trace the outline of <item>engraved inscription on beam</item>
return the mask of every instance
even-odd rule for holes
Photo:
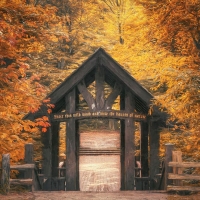
[[[79,118],[96,117],[101,117],[122,118],[132,118],[144,120],[146,119],[146,115],[138,113],[130,113],[122,111],[105,111],[91,112],[87,111],[89,112],[77,112],[72,114],[64,113],[53,114],[53,120],[62,120],[70,118]]]

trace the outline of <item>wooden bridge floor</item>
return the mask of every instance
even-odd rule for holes
[[[120,189],[120,178],[121,180],[120,171],[120,156],[118,155],[100,155],[98,156],[80,156],[80,164],[81,162],[80,169],[80,190],[83,191],[91,191],[102,192],[115,191],[119,191]]]
[[[97,132],[88,132],[80,133],[80,148],[83,149],[83,154],[79,156],[79,175],[80,191],[107,192],[119,191],[121,184],[121,175],[120,158],[120,154],[115,152],[120,150],[120,136],[119,132],[113,131],[99,131]],[[105,152],[111,153],[111,155],[107,155]],[[97,152],[101,152],[98,156]],[[85,152],[87,152],[87,155],[84,155]]]

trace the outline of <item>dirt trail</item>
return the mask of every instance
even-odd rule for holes
[[[47,192],[41,191],[43,192],[35,192],[15,193],[11,193],[8,195],[0,195],[0,199],[3,200],[61,200],[113,200],[199,200],[200,198],[200,194],[183,196],[177,195],[170,195],[166,193],[162,192],[148,191],[124,191],[109,193],[103,193],[85,192],[81,192],[77,191],[73,192],[72,191],[68,192],[64,191],[54,192]]]

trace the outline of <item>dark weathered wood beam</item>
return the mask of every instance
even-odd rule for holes
[[[131,92],[130,89],[126,88],[125,89],[125,110],[131,112],[133,112],[135,109],[135,100],[134,96]]]
[[[105,99],[104,98],[104,77],[105,79],[104,74],[104,69],[103,67],[98,65],[96,68],[95,78],[96,82],[96,100],[97,110],[100,110],[104,108]]]
[[[96,72],[95,67],[92,71],[87,74],[84,78],[86,87],[87,87],[92,83],[95,81],[95,70]]]
[[[76,100],[77,102],[76,95],[76,90],[74,87],[65,97],[65,109],[68,113],[72,113],[75,112],[76,108]]]
[[[121,154],[120,158],[121,162],[121,190],[125,190],[125,120],[121,120],[120,122],[121,130]]]
[[[121,92],[120,97],[120,110],[125,110],[125,92],[124,88]]]
[[[148,158],[148,122],[140,122],[140,128],[141,144],[140,148],[141,154],[141,165],[142,169],[141,171],[142,177],[148,177],[149,173]]]
[[[52,124],[51,122],[52,134],[52,177],[58,177],[58,173],[59,159],[59,135],[60,123],[58,122],[53,122]]]
[[[110,86],[113,88],[114,88],[115,82],[120,80],[108,70],[104,67],[105,78],[105,82]]]
[[[81,81],[77,86],[79,91],[83,96],[83,97],[87,103],[90,111],[95,111],[96,109],[96,103],[93,97],[89,91],[87,89],[84,81]]]
[[[114,102],[117,97],[120,93],[122,89],[121,83],[120,85],[118,82],[116,82],[113,90],[108,97],[105,102],[105,110],[109,110],[111,109]]]
[[[160,135],[160,130],[162,122],[161,120],[154,121],[152,120],[150,121],[149,132],[149,136],[150,154],[150,161],[149,174],[152,179],[154,179],[159,172],[159,168],[160,164],[159,157]]]
[[[51,178],[51,171],[52,167],[51,169],[52,163],[52,134],[51,127],[48,127],[47,132],[45,133],[41,133],[41,137],[43,145],[42,146],[42,173],[43,173],[45,178]]]
[[[134,190],[134,186],[135,168],[135,143],[134,145],[135,137],[135,132],[134,120],[130,118],[126,118],[128,119],[125,119],[125,141],[124,160],[124,173],[125,178],[124,189],[127,190]],[[133,112],[134,110],[134,99],[132,94],[127,88],[125,91],[125,110]]]
[[[121,130],[121,158],[120,156],[121,164],[121,190],[125,190],[125,120],[120,120]],[[120,110],[124,110],[125,108],[125,91],[124,88],[121,92],[120,97]]]
[[[170,185],[172,185],[172,180],[169,180],[169,176],[168,178],[169,173],[172,173],[173,171],[172,167],[168,167],[170,166],[168,165],[170,161],[171,163],[172,159],[172,152],[174,149],[174,144],[168,143],[166,144],[165,145],[165,158],[164,163],[165,167],[164,182],[164,189],[167,190],[167,186]]]
[[[27,144],[25,144],[25,152],[24,161],[26,164],[30,164],[34,162],[33,159],[33,154],[34,156],[33,151],[33,144],[31,143]],[[24,173],[24,177],[25,179],[30,178],[34,177],[33,176],[33,171],[30,169],[26,169]],[[31,189],[30,187],[29,189]]]
[[[136,121],[146,121],[148,116],[141,113],[138,113],[134,112],[130,113],[129,111],[120,110],[103,110],[92,112],[86,110],[84,111],[77,111],[71,114],[67,112],[63,112],[57,113],[51,115],[51,122],[56,121],[60,122],[65,121],[70,118],[79,119],[84,119],[89,118],[87,119],[94,118],[105,118],[120,119],[131,118],[135,120]]]
[[[72,76],[70,76],[61,84],[50,94],[47,96],[51,99],[51,103],[53,103],[53,104],[60,100],[64,95],[83,79],[84,76],[86,75],[93,69],[97,62],[98,56],[99,55],[95,55],[98,54],[101,52],[98,52],[92,56],[85,62],[82,64],[85,65],[79,68],[74,72]]]
[[[67,135],[66,140],[66,190],[69,191],[75,191],[79,189],[78,180],[78,176],[79,172],[78,168],[77,149],[77,143],[76,124],[75,119],[72,118],[67,120],[66,135]],[[71,113],[75,112],[76,104],[75,98],[76,100],[76,92],[74,88],[66,97],[66,111],[70,113]]]
[[[9,191],[10,187],[10,154],[3,154],[2,157],[2,163],[1,168],[2,166],[1,182],[1,186],[4,190],[4,191],[6,195]]]
[[[108,68],[119,80],[123,80],[123,81],[132,91],[133,92],[137,95],[148,105],[149,105],[151,100],[154,97],[146,90],[130,75],[115,61],[108,55],[106,53],[102,53],[101,56],[102,59],[101,60],[102,64]]]

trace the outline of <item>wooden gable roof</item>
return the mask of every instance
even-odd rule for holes
[[[129,88],[131,92],[135,95],[136,106],[140,112],[147,112],[153,96],[138,82],[117,62],[107,53],[106,53],[104,49],[100,48],[92,55],[76,70],[68,77],[57,87],[46,97],[50,98],[52,104],[56,105],[55,112],[59,111],[64,103],[65,99],[65,95],[78,84],[84,79],[86,80],[86,86],[90,84],[90,83],[94,81],[94,75],[93,71],[94,71],[96,66],[99,65],[104,67],[106,76],[105,81],[110,85],[114,87],[114,79],[119,81],[128,88]],[[32,118],[29,113],[26,118],[31,119]],[[41,108],[38,112],[42,113]],[[40,113],[36,114],[37,115]]]

